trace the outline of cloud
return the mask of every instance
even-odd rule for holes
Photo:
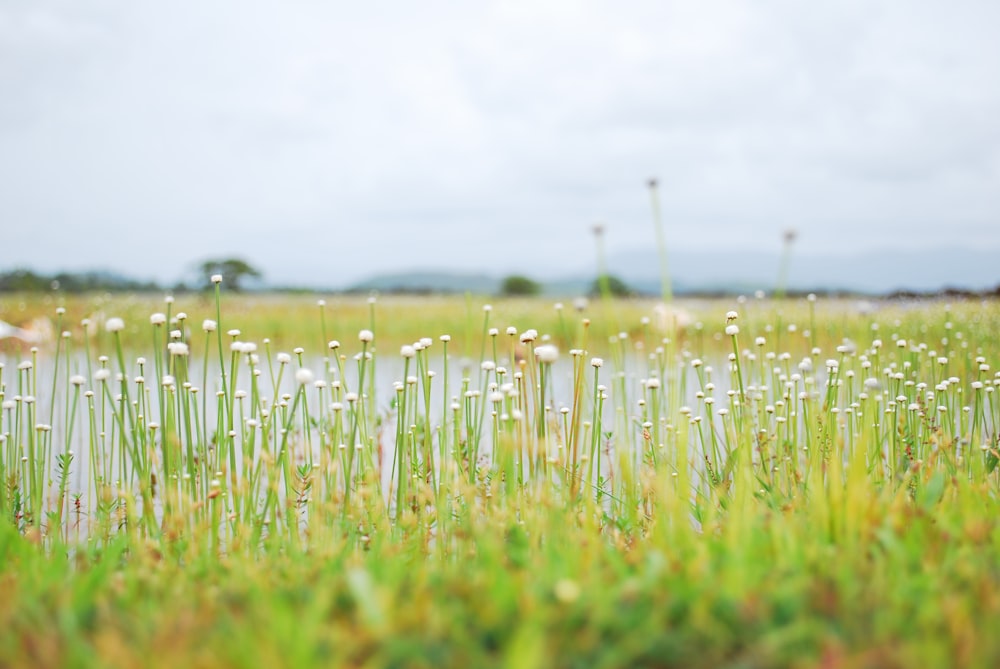
[[[145,275],[174,276],[202,256],[245,253],[274,279],[333,283],[387,268],[439,266],[556,271],[593,255],[589,225],[603,219],[612,251],[652,243],[646,178],[659,175],[671,239],[681,246],[731,245],[776,246],[785,227],[797,227],[804,248],[933,243],[933,232],[947,229],[974,246],[1000,246],[1000,125],[1000,46],[990,29],[1000,21],[1000,6],[981,0],[863,3],[734,2],[539,2],[330,5],[322,3],[182,3],[169,9],[141,3],[69,2],[0,7],[0,177],[9,188],[0,208],[6,226],[0,265],[108,266]]]

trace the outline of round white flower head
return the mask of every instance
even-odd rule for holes
[[[358,335],[359,340],[364,343],[368,343],[372,342],[374,337],[374,333],[370,330],[366,329],[362,329]]]
[[[414,347],[410,345],[403,345],[400,350],[400,355],[406,359],[412,358],[416,355],[416,351]]]
[[[205,332],[212,332],[217,329],[217,325],[216,320],[208,319],[203,320],[202,327]]]
[[[291,362],[291,356],[287,353],[279,352],[276,357],[278,363],[282,365],[287,364]]]
[[[317,302],[317,306],[319,307],[323,307],[326,305],[326,301],[322,299],[319,299]]]
[[[736,324],[727,325],[725,329],[725,334],[729,336],[736,336],[739,332],[739,328]]]
[[[108,319],[105,324],[105,329],[109,332],[118,332],[124,329],[125,325],[123,319],[117,317],[113,317]]]
[[[443,334],[439,336],[439,340],[444,343],[450,342],[451,338],[449,334]]]
[[[659,378],[650,378],[646,380],[646,387],[649,389],[656,389],[660,387],[661,383]]]
[[[528,329],[520,335],[520,341],[523,343],[533,342],[538,336],[537,330],[533,329]]]
[[[297,382],[301,385],[306,385],[312,383],[314,380],[314,376],[311,370],[304,368],[299,368],[295,374],[295,378]]]
[[[337,340],[331,340],[328,344],[328,348],[331,350],[335,350],[339,348],[341,343]]]
[[[182,321],[186,320],[188,316],[187,316],[186,312],[178,312],[175,317],[178,321]]]
[[[222,282],[223,278],[222,274],[213,274],[211,277],[211,282],[215,284],[219,284]]]
[[[189,348],[187,344],[182,342],[172,342],[167,344],[168,351],[171,355],[182,356],[187,356],[189,353]]]
[[[162,325],[166,323],[166,315],[160,312],[157,312],[150,315],[150,323],[153,325]]]
[[[730,323],[738,319],[738,312],[732,310],[727,312],[726,319],[727,323]]]
[[[70,377],[70,383],[75,386],[82,386],[85,382],[85,378],[81,375],[74,375]]]
[[[535,354],[539,361],[539,362],[549,364],[556,362],[559,356],[559,350],[555,345],[549,344],[545,344],[535,348]]]
[[[175,383],[175,378],[171,375],[164,375],[161,380],[161,384],[165,387],[172,387]]]
[[[505,331],[507,335],[511,336],[515,336],[517,335],[517,331],[516,327],[512,326],[508,326]]]
[[[422,337],[419,342],[423,348],[428,348],[433,344],[433,340],[429,337]]]
[[[593,357],[590,362],[590,363],[593,367],[598,368],[602,366],[604,362],[602,358],[597,357]]]

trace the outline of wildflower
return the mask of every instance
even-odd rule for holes
[[[162,325],[166,323],[166,315],[157,311],[150,316],[150,323],[153,325]]]
[[[370,330],[366,329],[362,329],[358,335],[359,340],[364,343],[368,343],[372,342],[374,337],[374,333]]]
[[[546,344],[535,348],[535,354],[539,361],[539,362],[549,364],[556,362],[559,356],[559,349],[554,345]]]
[[[166,346],[170,355],[183,356],[187,356],[189,353],[189,348],[187,344],[182,342],[171,342]]]
[[[217,328],[217,324],[215,320],[209,319],[205,319],[202,324],[202,327],[205,332],[214,332]]]
[[[597,357],[593,357],[590,362],[591,365],[596,368],[603,366],[604,362],[602,358]]]
[[[123,319],[116,317],[114,317],[107,320],[105,324],[105,329],[109,332],[118,332],[124,329],[125,325]]]
[[[222,274],[213,274],[211,277],[211,282],[216,285],[221,284],[223,278]]]
[[[413,358],[416,354],[416,350],[414,346],[408,345],[403,345],[400,350],[400,355],[404,358]]]
[[[725,334],[728,336],[736,336],[739,332],[739,328],[736,324],[726,325]]]
[[[299,368],[295,374],[295,379],[299,385],[305,385],[309,384],[313,382],[314,378],[312,371],[306,368]]]

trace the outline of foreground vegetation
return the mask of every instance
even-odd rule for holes
[[[233,299],[155,303],[139,298],[42,304],[5,299],[0,310],[34,318],[47,310],[64,336],[36,350],[10,350],[1,369],[0,518],[0,665],[71,666],[705,666],[996,666],[1000,643],[991,631],[1000,607],[998,380],[1000,309],[993,303],[864,304],[758,299],[684,304],[687,314],[640,301],[556,307],[536,300],[505,301],[486,308],[472,300],[409,301]]]

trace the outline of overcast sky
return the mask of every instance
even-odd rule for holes
[[[110,268],[141,276],[173,281],[206,256],[245,256],[271,279],[333,286],[391,269],[431,268],[521,270],[543,277],[594,265],[593,223],[603,220],[611,253],[654,244],[647,179],[659,177],[666,233],[674,252],[712,247],[779,249],[783,229],[796,228],[799,252],[944,244],[1000,248],[1000,7],[996,0],[775,0],[431,2],[39,2],[0,0],[0,269]]]

